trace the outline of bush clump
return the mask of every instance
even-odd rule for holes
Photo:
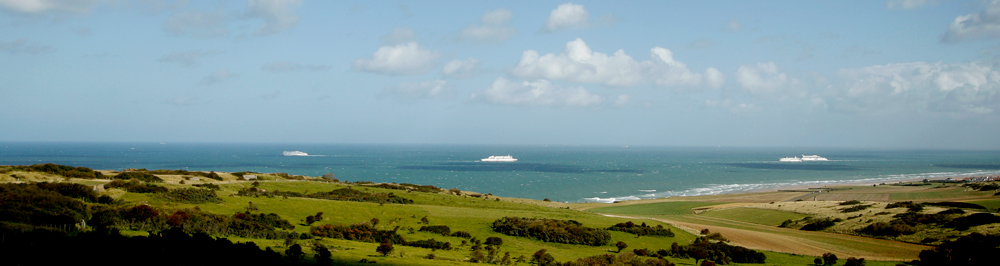
[[[0,221],[31,225],[60,225],[73,224],[87,217],[87,206],[81,201],[55,191],[41,188],[37,184],[0,184]]]
[[[645,224],[644,222],[640,225],[635,224],[630,221],[624,223],[619,223],[607,228],[607,230],[624,232],[634,234],[638,236],[657,236],[674,237],[675,235],[669,228],[665,228],[661,225],[657,225],[656,227],[652,227]]]
[[[860,201],[856,200],[849,200],[851,201],[846,201],[839,204],[839,205],[843,206],[848,205],[856,205],[861,203]]]
[[[319,192],[306,195],[306,197],[312,198],[332,200],[367,202],[384,203],[407,204],[413,203],[413,200],[412,200],[397,196],[391,193],[366,192],[348,188],[341,188],[343,189],[338,189],[328,192]]]
[[[453,232],[450,236],[464,238],[469,239],[467,238],[471,238],[471,233],[468,231],[455,231],[457,232]]]
[[[9,170],[18,170],[32,172],[39,172],[62,176],[67,178],[98,179],[102,179],[106,177],[101,173],[85,167],[76,167],[48,163],[44,164],[38,164],[26,166],[14,166]]]
[[[427,240],[410,241],[405,243],[404,245],[407,246],[417,247],[430,249],[435,250],[451,250],[452,248],[450,242],[438,241],[434,239],[425,239]]]
[[[1000,217],[989,213],[975,213],[970,215],[962,217],[956,218],[944,224],[943,226],[948,228],[952,228],[961,231],[967,230],[971,227],[980,225],[996,223],[1000,223]]]
[[[838,222],[843,221],[840,219],[835,219],[826,218],[813,221],[800,228],[800,230],[811,231],[818,231],[834,226]]]
[[[857,205],[847,208],[841,210],[842,213],[846,213],[855,212],[867,209],[873,206],[874,205]]]
[[[924,205],[944,207],[958,208],[971,209],[985,210],[986,207],[977,204],[962,202],[930,202],[926,203],[923,203]]]
[[[112,179],[129,180],[137,180],[145,182],[163,182],[162,179],[154,175],[145,172],[135,171],[129,171],[127,172],[122,172],[117,175],[113,176]]]
[[[397,234],[395,230],[377,230],[372,224],[367,222],[363,222],[348,226],[340,225],[326,225],[314,226],[310,228],[310,233],[314,236],[368,242],[382,242],[387,240],[397,244],[406,244],[405,238]]]
[[[190,188],[179,188],[158,194],[162,197],[170,201],[188,203],[196,204],[201,203],[218,203],[222,202],[222,199],[218,197],[215,191],[210,189]]]
[[[610,233],[604,229],[591,228],[582,226],[579,222],[571,220],[561,220],[532,218],[504,217],[493,222],[491,226],[494,231],[507,235],[529,237],[546,242],[577,244],[595,246],[600,246],[607,245],[611,239]]]
[[[166,192],[169,190],[164,187],[154,185],[149,183],[145,183],[135,180],[114,180],[104,185],[105,188],[119,188],[129,192],[136,193],[157,193]]]
[[[873,236],[884,236],[895,237],[901,235],[908,235],[913,234],[917,231],[915,228],[905,223],[898,220],[895,220],[889,223],[885,222],[880,222],[874,223],[866,227],[859,230],[860,233],[867,234]]]
[[[448,236],[451,232],[450,228],[446,225],[434,225],[430,226],[422,226],[418,231],[426,232],[430,232],[438,234],[440,234],[443,236]]]

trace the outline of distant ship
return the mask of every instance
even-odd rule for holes
[[[802,155],[801,160],[802,161],[828,161],[828,159],[817,155]]]
[[[779,159],[779,162],[803,162],[803,159],[796,157],[786,157]]]
[[[518,159],[511,157],[513,156],[508,155],[506,156],[490,156],[487,158],[481,159],[482,162],[516,162]]]
[[[309,156],[307,153],[299,151],[284,151],[283,154],[285,156]]]

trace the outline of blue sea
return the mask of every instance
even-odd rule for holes
[[[505,196],[573,202],[629,200],[650,198],[746,192],[801,185],[818,186],[842,183],[878,183],[909,179],[995,175],[1000,174],[1000,151],[906,150],[807,148],[631,147],[591,146],[368,145],[354,144],[244,144],[0,142],[0,165],[22,165],[49,163],[118,171],[125,168],[273,172],[315,176],[331,173],[341,180],[423,184]],[[778,163],[778,158],[804,155],[824,155],[830,162]],[[512,163],[485,163],[478,160],[489,156],[510,154],[520,161]],[[282,151],[302,151],[311,155],[303,157],[285,157]]]

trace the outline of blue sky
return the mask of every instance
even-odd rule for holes
[[[738,146],[1000,149],[1000,42],[1000,1],[624,1],[333,1],[255,0],[244,1],[0,0],[0,141],[285,142],[350,143]]]

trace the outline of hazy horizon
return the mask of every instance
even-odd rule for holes
[[[0,2],[0,142],[287,143],[392,145],[551,145],[762,148],[806,148],[1000,150],[1000,16],[1000,1],[897,0],[852,2],[749,1],[648,2],[554,1],[459,2],[248,0],[192,1],[149,0],[123,1],[16,0]]]

